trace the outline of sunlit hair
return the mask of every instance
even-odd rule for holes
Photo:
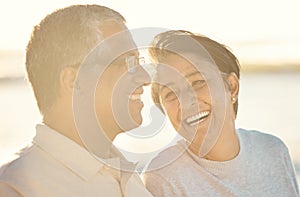
[[[45,17],[34,29],[27,47],[26,54],[26,67],[28,79],[32,86],[41,114],[44,114],[53,104],[58,95],[59,81],[60,72],[66,67],[79,67],[83,60],[88,54],[99,42],[103,40],[101,29],[104,23],[112,21],[116,22],[125,27],[125,19],[117,12],[107,7],[96,5],[76,5],[61,9],[60,9]]]
[[[177,46],[181,47],[180,51],[184,52],[188,52],[195,53],[191,47],[187,46],[190,44],[183,43],[179,43],[182,39],[179,38],[188,37],[193,39],[204,47],[214,61],[218,68],[221,72],[226,74],[235,73],[239,80],[240,77],[240,65],[237,59],[230,51],[226,46],[215,41],[209,38],[202,35],[192,33],[187,31],[181,30],[171,30],[157,35],[152,42],[149,51],[150,56],[153,62],[163,62],[168,55],[174,53],[166,49],[171,45],[177,42]],[[156,105],[162,110],[159,92],[160,85],[154,82],[152,84],[152,98]],[[238,106],[238,100],[235,101],[234,106],[235,114],[237,114]],[[203,57],[200,53],[199,56]]]

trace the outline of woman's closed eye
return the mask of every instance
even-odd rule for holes
[[[176,92],[170,91],[169,92],[165,94],[164,99],[166,101],[172,101],[176,99],[177,99],[177,97],[175,93]]]
[[[192,82],[192,86],[194,90],[199,90],[206,86],[206,81],[204,80],[199,80]]]

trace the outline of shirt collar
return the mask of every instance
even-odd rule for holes
[[[70,139],[66,137],[54,130],[50,128],[46,125],[37,125],[36,127],[37,133],[33,140],[34,145],[35,144],[45,151],[50,154],[56,159],[61,162],[75,173],[84,180],[88,180],[96,174],[101,169],[106,165],[104,164],[110,164],[117,167],[120,163],[120,159],[116,157],[116,158],[101,159],[97,157]],[[121,176],[118,172],[117,176]]]

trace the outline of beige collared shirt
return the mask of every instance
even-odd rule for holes
[[[120,163],[120,158],[112,158],[104,160],[96,157],[74,142],[55,131],[44,125],[37,125],[37,134],[33,140],[33,145],[22,152],[19,158],[4,166],[0,170],[0,196],[28,196],[32,197],[39,196],[117,196],[152,196],[145,188],[139,177],[136,173],[123,177],[123,173],[106,165],[106,163],[111,163],[115,166]]]

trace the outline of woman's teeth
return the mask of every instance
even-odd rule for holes
[[[186,119],[186,123],[190,125],[191,126],[193,126],[199,123],[203,120],[208,116],[210,112],[208,111],[204,111],[189,117]]]

